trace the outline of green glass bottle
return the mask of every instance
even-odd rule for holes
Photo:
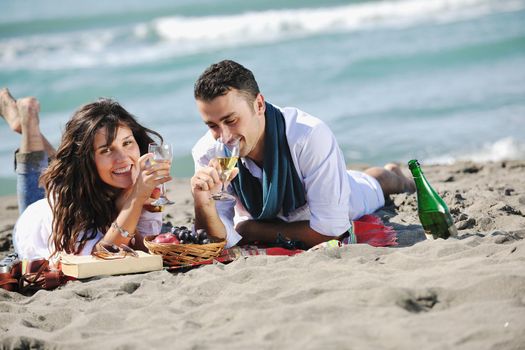
[[[407,163],[413,176],[417,190],[418,213],[421,223],[428,238],[433,237],[434,239],[441,238],[445,239],[457,236],[457,231],[448,208],[443,200],[431,186],[425,177],[417,160],[411,160]]]

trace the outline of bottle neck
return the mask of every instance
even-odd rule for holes
[[[417,160],[413,159],[414,160],[410,160],[408,163],[409,168],[414,178],[419,177],[424,177],[419,163]]]
[[[431,191],[430,186],[427,181],[421,168],[417,162],[416,160],[415,163],[411,163],[409,168],[416,184],[416,188],[418,189],[418,192],[424,189]]]
[[[416,177],[419,178],[424,177],[423,173],[420,167],[415,167],[410,169],[411,172],[413,177],[416,178]]]
[[[421,169],[419,168],[413,168],[415,169],[411,169],[411,171],[416,187],[418,194],[422,191],[428,192],[432,192],[431,186],[430,185],[426,179]]]

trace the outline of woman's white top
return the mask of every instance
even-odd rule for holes
[[[46,197],[28,206],[18,219],[13,232],[13,243],[16,251],[21,259],[49,258],[53,250],[53,244],[50,240],[52,232],[52,227],[53,213]],[[143,209],[137,225],[137,231],[144,235],[158,234],[162,226],[162,213],[158,212],[152,213]],[[104,232],[97,232],[95,238],[87,241],[79,255],[90,255],[96,243],[103,238]],[[82,237],[82,234],[78,236]]]

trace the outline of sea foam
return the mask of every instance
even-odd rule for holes
[[[318,9],[303,9],[254,12],[225,16],[191,17],[169,17],[157,19],[151,24],[156,33],[167,40],[178,41],[200,41],[212,45],[216,43],[222,45],[280,40],[295,37],[301,37],[330,32],[344,32],[380,28],[405,27],[431,21],[443,22],[476,17],[498,12],[519,10],[525,8],[525,1],[519,0],[506,1],[476,0],[403,0],[397,1],[369,2],[337,7]],[[143,34],[145,29],[141,28]]]
[[[146,63],[218,49],[269,43],[332,33],[341,33],[386,28],[403,28],[426,23],[453,22],[500,12],[517,11],[525,8],[525,0],[402,0],[396,1],[368,2],[335,7],[260,11],[218,16],[197,16],[193,17],[171,16],[156,18],[147,22],[79,31],[52,33],[39,33],[0,40],[0,66],[5,70],[45,70],[68,69],[108,66],[126,66]]]
[[[456,153],[451,153],[435,157],[431,157],[425,160],[425,164],[451,164],[457,161],[494,162],[508,160],[517,160],[525,158],[525,142],[522,140],[518,140],[512,137],[506,137],[491,143],[485,143],[479,150],[465,151],[460,151]]]

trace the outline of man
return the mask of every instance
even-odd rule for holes
[[[289,239],[303,242],[307,248],[341,235],[351,228],[351,221],[376,210],[384,205],[384,198],[390,194],[415,190],[412,180],[404,176],[397,165],[389,164],[383,168],[371,168],[363,172],[347,171],[343,156],[333,134],[322,121],[295,108],[280,108],[266,102],[251,71],[236,62],[226,60],[213,65],[206,69],[196,82],[194,93],[198,109],[209,130],[197,143],[192,150],[196,171],[191,180],[191,185],[195,203],[195,225],[218,237],[227,239],[227,246],[254,241],[265,242],[275,242],[279,234]],[[220,137],[224,140],[240,138],[240,158],[237,169],[230,176],[233,194],[237,197],[236,203],[215,201],[210,198],[212,194],[219,191],[221,183],[213,153],[215,140]]]

